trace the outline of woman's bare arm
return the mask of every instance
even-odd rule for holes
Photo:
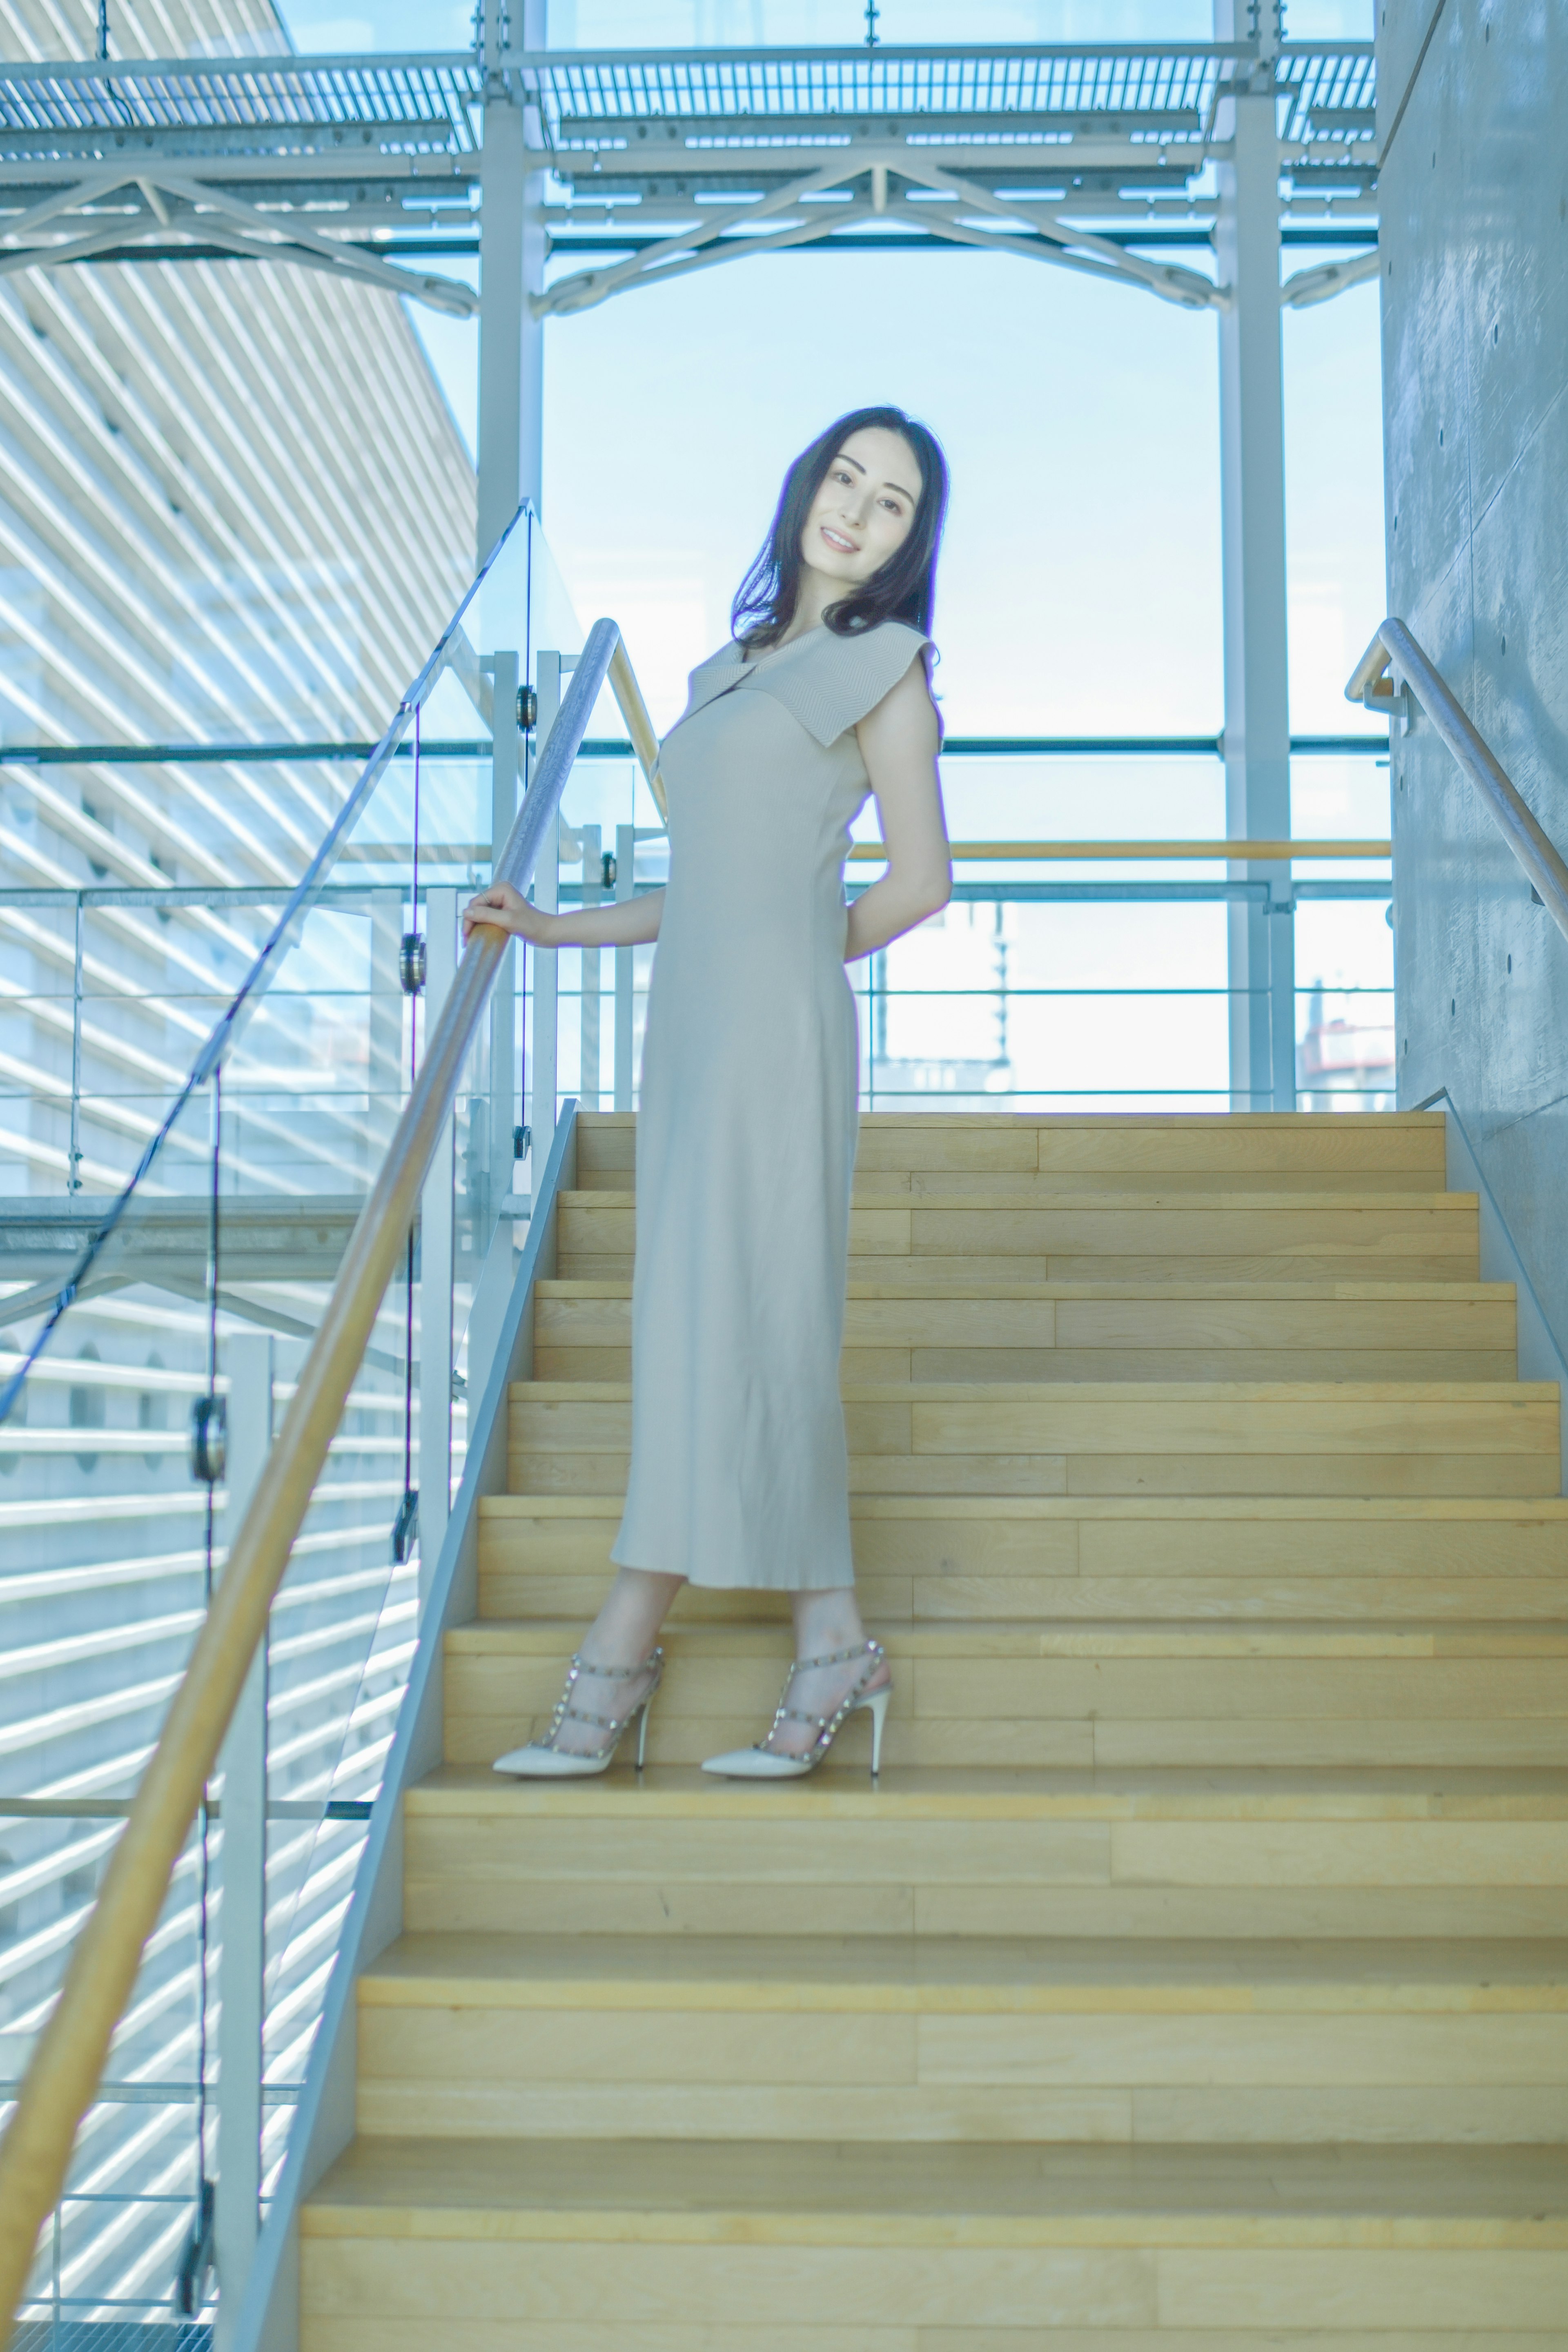
[[[462,915],[465,941],[478,924],[489,924],[541,948],[627,946],[650,943],[658,940],[664,900],[663,888],[625,900],[552,914],[539,908],[507,883],[493,885],[469,902]]]
[[[850,906],[845,958],[849,962],[883,947],[949,903],[952,888],[951,859],[937,770],[939,730],[923,663],[917,661],[856,730],[879,810],[888,862],[886,873]]]
[[[947,904],[952,887],[951,864],[936,765],[938,730],[922,663],[916,663],[856,731],[879,814],[888,869],[850,908],[845,960],[854,961],[889,943]],[[509,885],[498,884],[477,896],[463,911],[464,939],[482,921],[545,949],[651,944],[658,936],[664,897],[662,888],[625,901],[550,914],[537,908]]]

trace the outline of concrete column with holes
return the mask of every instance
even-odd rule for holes
[[[417,1482],[419,1494],[419,1596],[423,1607],[445,1538],[450,1506],[452,1410],[454,1228],[456,1168],[454,1116],[447,1113],[422,1191],[419,1265],[419,1433]],[[427,971],[420,1017],[420,1036],[426,1045],[449,992],[456,969],[456,934],[459,893],[451,887],[428,890],[426,902]]]
[[[1259,39],[1260,55],[1247,87],[1222,106],[1216,128],[1231,141],[1231,158],[1217,164],[1219,204],[1215,235],[1217,277],[1231,297],[1219,322],[1226,831],[1230,838],[1286,839],[1291,831],[1278,135],[1273,82],[1279,6],[1215,0],[1215,30],[1217,40]],[[1290,1110],[1295,1108],[1295,971],[1289,869],[1278,862],[1232,864],[1229,876],[1268,885],[1268,905],[1228,908],[1231,1108]]]
[[[259,2229],[266,1902],[267,1661],[264,1643],[249,1671],[220,1753],[221,1792],[219,2013],[216,2041],[218,2091],[215,2242],[220,2297],[215,2333],[216,2352],[227,2352]],[[264,1472],[272,1437],[273,1340],[268,1334],[246,1332],[226,1339],[222,1355],[228,1381],[226,1407],[227,1504],[222,1533],[231,1548]]]
[[[635,948],[624,945],[615,950],[614,1108],[617,1112],[628,1112],[633,1108],[634,1040]],[[616,828],[615,897],[617,902],[627,902],[635,896],[636,828],[629,824]]]
[[[531,315],[528,297],[542,289],[544,259],[542,143],[537,114],[502,68],[503,39],[513,48],[537,50],[546,47],[546,0],[482,0],[482,47],[486,77],[481,160],[477,558],[483,562],[524,499],[540,507],[542,485],[542,324]]]

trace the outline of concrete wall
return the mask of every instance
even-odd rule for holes
[[[1389,142],[1381,184],[1389,609],[1409,623],[1560,848],[1568,846],[1568,0],[1379,0],[1379,141]],[[1568,949],[1430,727],[1419,722],[1392,751],[1401,1106],[1448,1087],[1560,1339],[1568,1338]]]

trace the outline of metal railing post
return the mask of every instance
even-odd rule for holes
[[[489,1106],[487,1225],[505,1210],[513,1182],[517,1081],[516,986],[513,968],[510,962],[502,982],[493,991],[490,1008]],[[517,652],[498,652],[493,657],[491,821],[491,858],[498,856],[516,818],[521,740],[518,702],[521,674]]]
[[[421,1194],[419,1266],[419,1593],[422,1607],[444,1541],[450,1504],[454,1328],[453,1303],[456,1159],[454,1115],[447,1112]],[[454,888],[432,888],[425,898],[427,961],[422,1033],[426,1045],[445,1005],[457,968],[456,929],[459,893]]]
[[[533,992],[531,1122],[534,1168],[541,1168],[548,1155],[555,1127],[557,1093],[558,965],[554,953],[533,950]],[[536,657],[537,727],[536,763],[542,755],[560,708],[563,674],[569,665],[558,652],[541,649]],[[542,911],[556,912],[559,905],[559,824],[552,826],[540,857],[534,878],[534,901]]]
[[[267,1643],[257,1649],[220,1753],[222,1780],[220,2011],[216,2039],[218,2067],[217,2176],[215,2203],[215,2238],[220,2295],[214,2352],[227,2352],[259,2230],[266,1913]],[[271,1440],[273,1401],[273,1341],[270,1334],[246,1332],[226,1339],[228,1498],[225,1529],[231,1545],[262,1477]]]
[[[71,1086],[68,1171],[68,1191],[73,1192],[80,1189],[80,1108],[83,1004],[84,908],[83,894],[79,889],[75,895]]]
[[[366,1013],[368,1026],[368,1095],[363,1139],[369,1165],[378,1166],[400,1111],[403,1082],[403,1027],[405,999],[399,973],[399,953],[403,925],[404,894],[400,888],[375,888],[370,895],[370,970]]]
[[[1294,898],[1291,868],[1282,866],[1271,881],[1268,912],[1268,1008],[1271,1050],[1272,1093],[1269,1106],[1273,1110],[1292,1112],[1297,1108],[1296,1064],[1296,981],[1294,939]]]
[[[581,951],[580,1011],[580,1076],[578,1095],[584,1108],[595,1112],[600,1108],[601,991],[600,950],[584,947]],[[582,903],[584,908],[597,906],[603,898],[602,835],[599,825],[590,824],[582,827]]]
[[[630,1111],[633,1106],[635,950],[628,945],[615,950],[614,1108],[618,1112]],[[635,894],[636,827],[624,824],[616,828],[615,897],[617,902],[629,901]]]

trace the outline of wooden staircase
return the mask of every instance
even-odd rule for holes
[[[776,1597],[687,1593],[671,1619],[649,1770],[560,1787],[500,1781],[489,1763],[545,1715],[605,1579],[627,1458],[633,1121],[584,1117],[558,1278],[536,1296],[535,1379],[512,1392],[511,1494],[485,1507],[479,1620],[447,1639],[446,1764],[405,1801],[405,1933],[359,1985],[359,2136],[301,2217],[305,2352],[1568,2352],[1568,1541],[1555,1388],[1517,1381],[1512,1289],[1479,1282],[1477,1200],[1445,1192],[1440,1118],[869,1118],[862,1125],[844,1374],[860,1591],[898,1682],[880,1786],[869,1783],[863,1718],[810,1781],[756,1789],[703,1780],[699,1759],[761,1734],[791,1650]]]

